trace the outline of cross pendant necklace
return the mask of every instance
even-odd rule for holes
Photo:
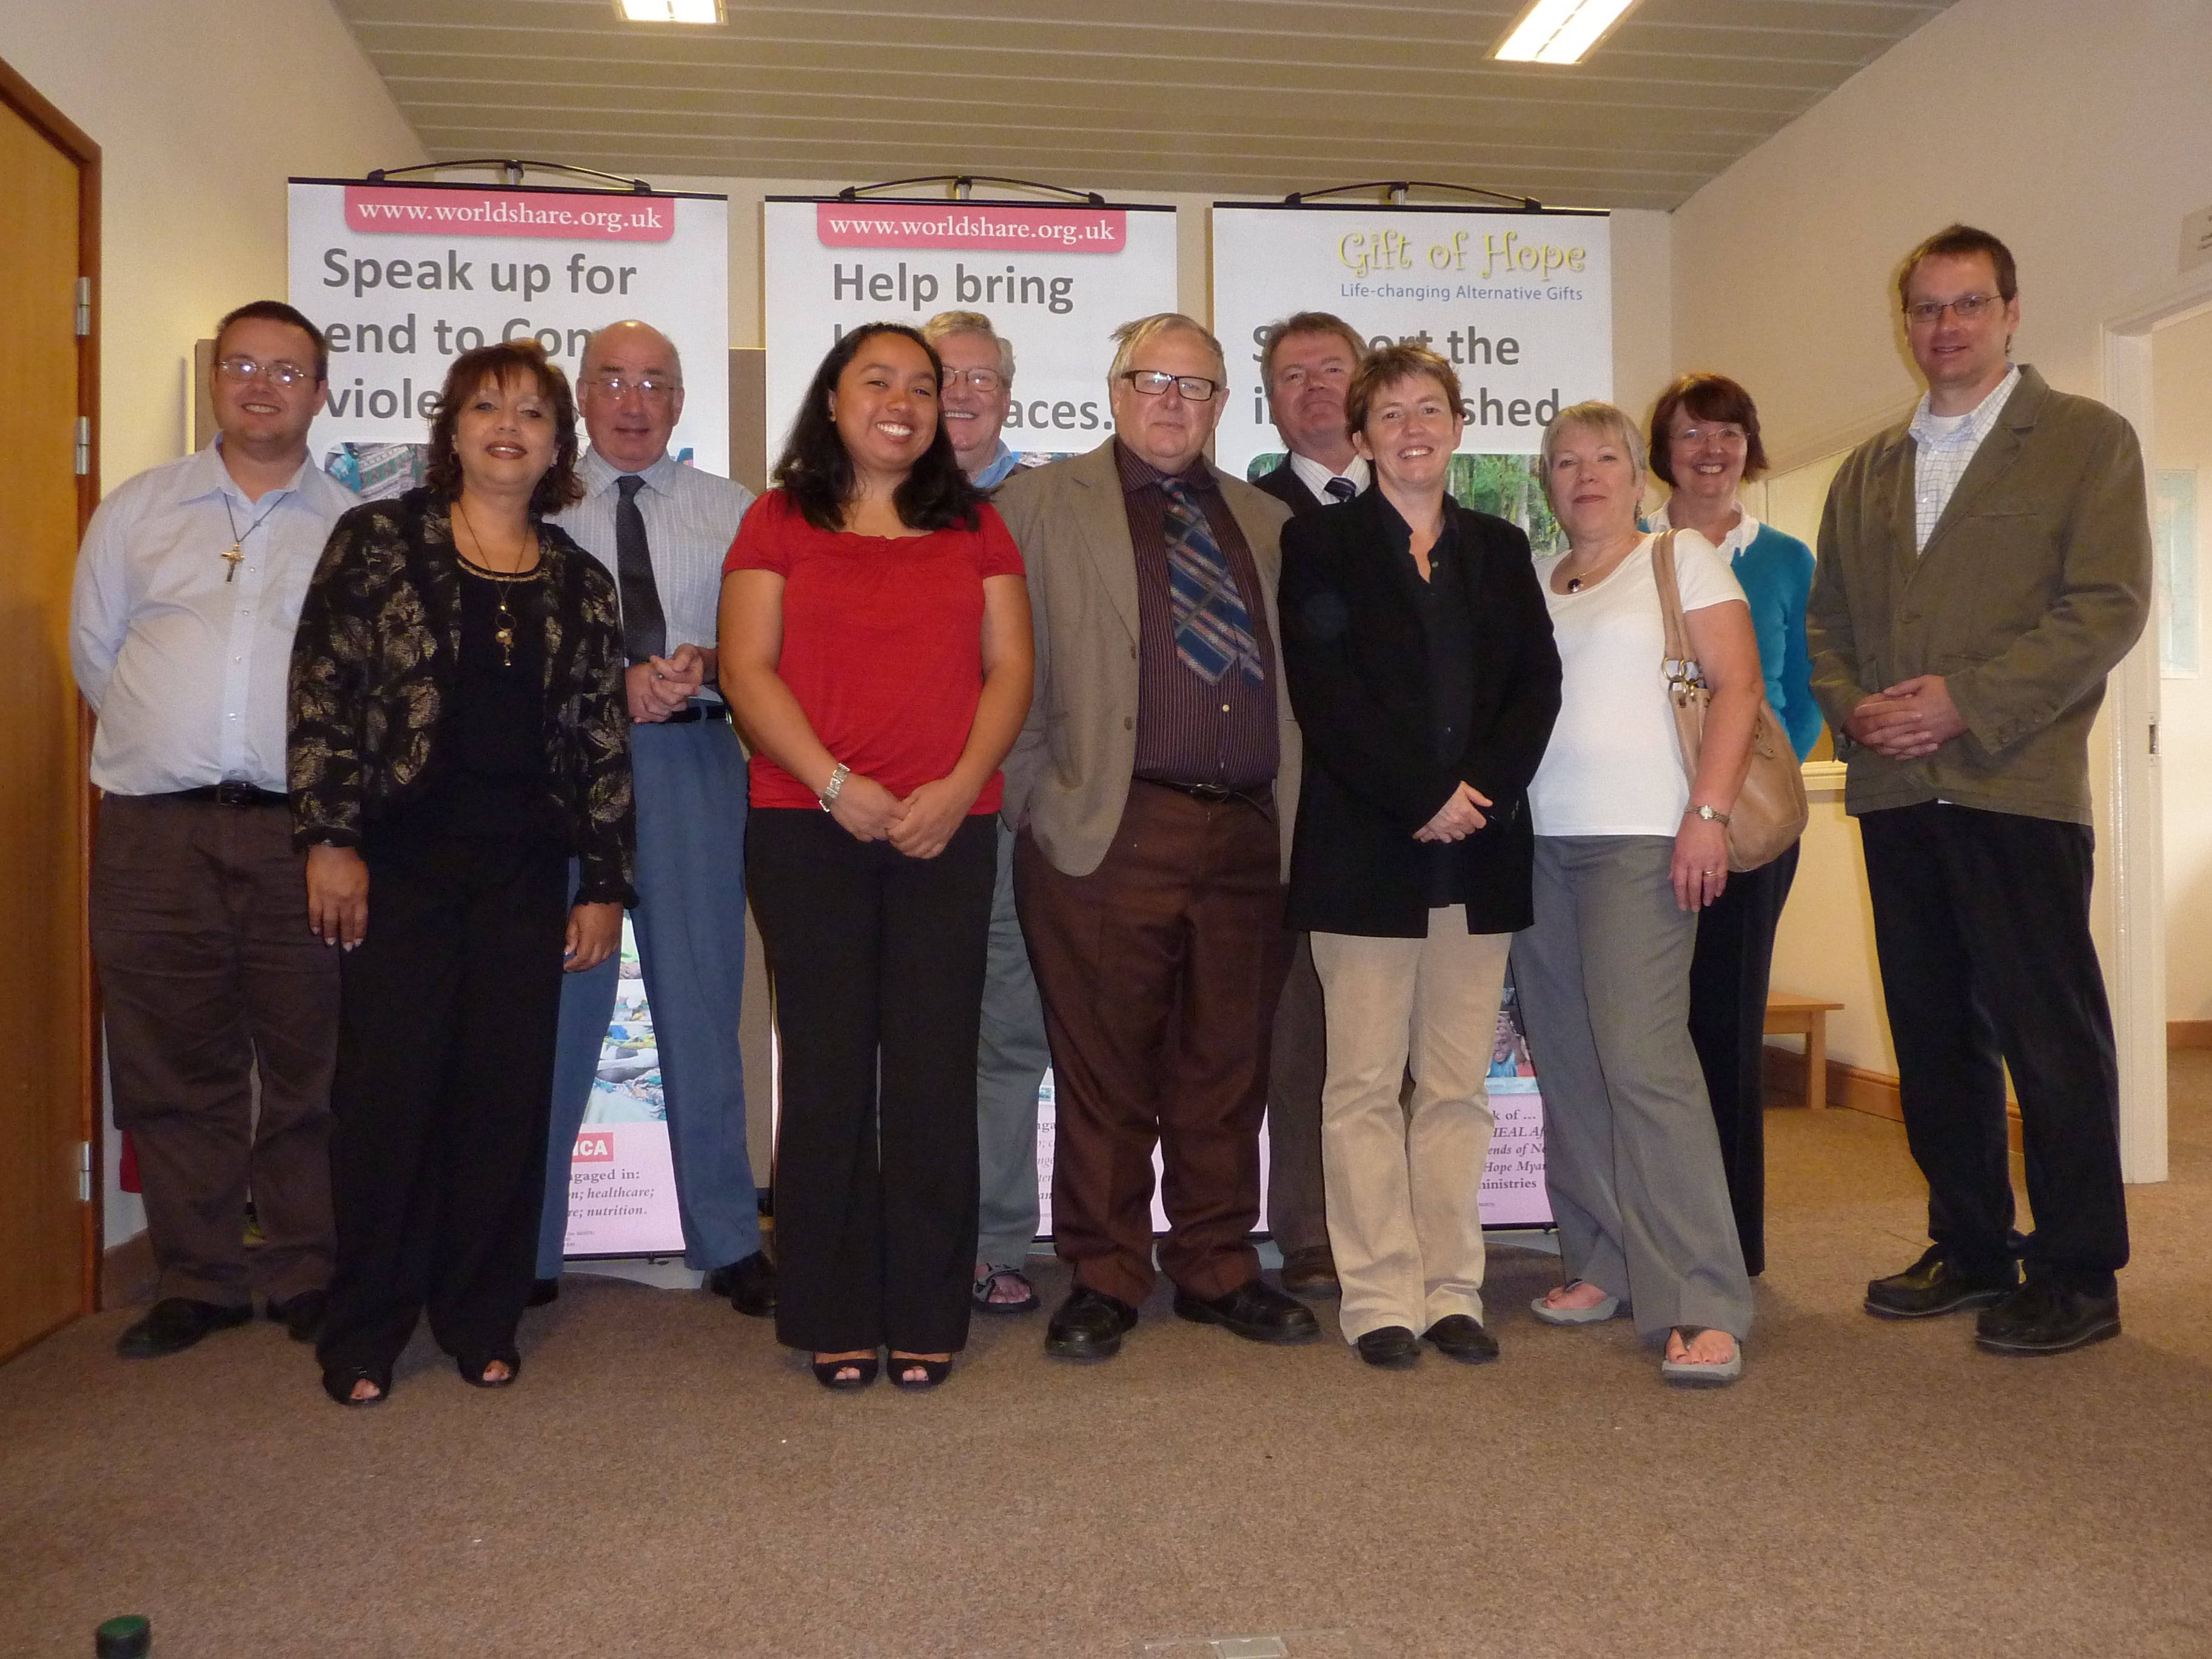
[[[282,502],[284,492],[279,492],[278,499],[253,520],[242,533],[239,531],[228,493],[222,495],[228,521],[234,532],[234,543],[230,549],[220,555],[228,565],[224,580],[227,585],[232,581],[243,558],[243,542],[262,526]]]

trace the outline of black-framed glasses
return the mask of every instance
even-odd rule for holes
[[[942,389],[949,391],[963,383],[975,391],[987,395],[995,394],[1007,385],[1006,378],[999,371],[987,368],[963,369],[946,368],[941,372],[940,383]]]
[[[673,397],[680,388],[680,382],[672,377],[648,375],[632,380],[615,375],[588,376],[582,383],[584,386],[611,398],[620,398],[625,392],[634,391],[648,401],[665,400]]]
[[[1171,385],[1184,400],[1199,404],[1210,401],[1224,388],[1221,384],[1206,377],[1192,375],[1176,375],[1156,370],[1129,370],[1119,377],[1128,382],[1135,392],[1142,395],[1155,397],[1163,395]]]
[[[1905,305],[1903,313],[1912,324],[1925,326],[1938,324],[1946,311],[1950,311],[1960,322],[1971,322],[1983,317],[2002,303],[2000,296],[1983,294],[1970,294],[1948,301],[1923,301]]]
[[[215,366],[220,377],[228,381],[243,384],[261,377],[286,387],[305,381],[312,382],[315,376],[311,369],[285,360],[263,363],[250,356],[235,355],[219,359]]]

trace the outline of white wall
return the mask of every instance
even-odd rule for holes
[[[2196,678],[2166,678],[2160,683],[2160,732],[2168,1020],[2198,1022],[2212,1020],[2212,659]],[[2154,453],[2150,462],[2156,469],[2193,469],[2197,476],[2197,544],[2191,550],[2198,585],[2196,608],[2201,641],[2212,626],[2212,609],[2203,589],[2209,572],[2204,551],[2212,545],[2212,312],[2159,331],[2154,337]]]
[[[226,310],[248,300],[286,294],[286,177],[349,176],[423,161],[427,155],[329,0],[4,0],[0,4],[0,57],[102,147],[100,479],[108,489],[143,468],[186,450],[185,376],[193,345]]]
[[[1919,389],[1903,349],[1891,284],[1898,260],[1920,238],[1958,218],[2003,236],[2021,260],[2023,321],[2014,349],[2061,389],[2099,395],[2100,325],[2176,279],[2181,217],[2212,198],[2212,100],[2203,95],[2203,69],[2212,62],[2212,8],[2197,0],[2148,0],[2090,8],[2075,0],[1961,0],[1695,195],[1673,216],[1674,345],[1678,366],[1719,368],[1741,379],[1759,399],[1771,455],[1785,468],[1826,457],[1905,413]],[[1872,962],[1831,924],[1863,906],[1863,877],[1845,836],[1810,838],[1777,957],[1793,990],[1863,1000]],[[1849,1016],[1836,1025],[1835,1058],[1875,1069],[1893,1070],[1879,1023]],[[2111,963],[2110,879],[2100,873],[2098,934]],[[2101,788],[2109,756],[2101,726],[2090,757]],[[2110,816],[2100,801],[2100,844],[2112,842]]]
[[[187,381],[192,346],[228,308],[250,299],[284,296],[287,283],[285,179],[291,175],[359,175],[374,167],[410,165],[428,157],[328,0],[0,0],[0,58],[101,147],[100,411],[100,477],[106,489],[188,448]],[[143,1230],[143,1206],[115,1187],[118,1139],[106,1128],[105,1234],[111,1247]]]

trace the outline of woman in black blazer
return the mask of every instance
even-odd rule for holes
[[[1291,873],[1290,926],[1310,932],[1326,1000],[1328,1060],[1322,1113],[1328,1230],[1340,1281],[1342,1333],[1369,1364],[1401,1368],[1419,1358],[1419,1332],[1449,1357],[1477,1363],[1498,1352],[1480,1320],[1484,1252],[1476,1199],[1493,1127],[1485,1084],[1511,933],[1531,924],[1532,842],[1525,796],[1559,706],[1560,666],[1525,535],[1504,520],[1459,507],[1445,489],[1465,416],[1453,368],[1425,347],[1399,344],[1374,352],[1355,375],[1346,409],[1357,448],[1374,466],[1375,485],[1360,498],[1284,526],[1280,605],[1288,687],[1304,737],[1305,769]],[[1409,1114],[1399,1102],[1409,1059],[1413,1084]]]

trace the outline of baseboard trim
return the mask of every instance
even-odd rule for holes
[[[1839,1107],[1894,1122],[1904,1121],[1898,1079],[1893,1075],[1873,1072],[1832,1060],[1827,1062],[1827,1102],[1832,1108]],[[1763,1049],[1763,1078],[1770,1100],[1778,1097],[1784,1103],[1802,1107],[1806,1095],[1806,1058],[1802,1052],[1769,1043]],[[2012,1152],[2021,1151],[2021,1126],[2016,1103],[2008,1100],[2008,1139]]]
[[[2169,1050],[2212,1048],[2212,1021],[2203,1020],[2168,1021],[2166,1026],[2166,1046]]]
[[[102,1255],[99,1304],[102,1310],[127,1305],[150,1298],[158,1275],[148,1232],[142,1231],[132,1237],[107,1249]]]

